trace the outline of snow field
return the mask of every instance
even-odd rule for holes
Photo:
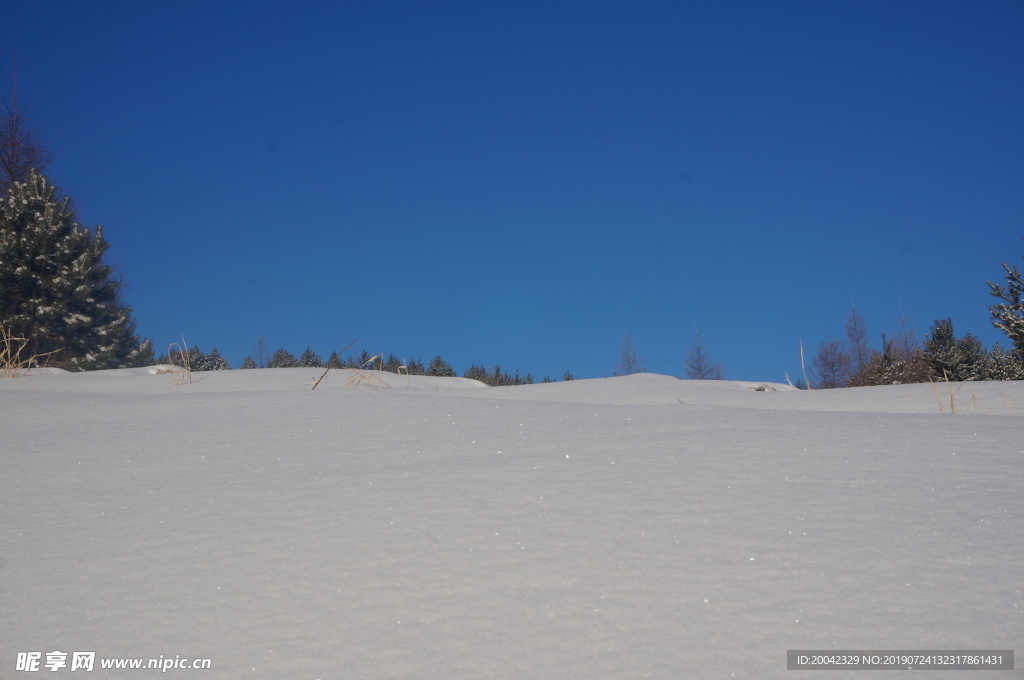
[[[654,375],[491,389],[468,380],[383,376],[395,389],[344,389],[345,371],[332,371],[314,392],[310,368],[197,374],[191,386],[142,370],[31,376],[0,381],[0,411],[5,437],[0,458],[0,622],[0,677],[12,677],[17,651],[95,651],[103,657],[209,657],[211,671],[168,671],[212,678],[784,678],[787,649],[1020,649],[1024,633],[1024,384],[982,383],[968,386],[987,411],[941,416],[930,385],[823,392],[753,391],[754,383],[698,383]]]

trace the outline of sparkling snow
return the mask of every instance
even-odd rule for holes
[[[95,651],[98,657],[208,657],[211,670],[170,670],[168,676],[214,678],[583,678],[785,678],[788,649],[1024,649],[1024,383],[968,383],[956,394],[952,416],[945,384],[803,392],[757,383],[684,381],[652,374],[495,389],[464,379],[373,374],[392,388],[344,387],[352,372],[334,371],[312,392],[316,369],[266,369],[196,374],[190,385],[154,368],[76,374],[45,373],[0,380],[0,480],[0,677],[15,677],[17,652]],[[95,670],[92,677],[133,677],[132,672]],[[984,677],[1024,677],[1020,670]]]

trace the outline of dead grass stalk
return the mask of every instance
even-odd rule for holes
[[[16,377],[27,373],[31,368],[39,366],[39,361],[61,350],[60,349],[44,353],[27,356],[22,355],[29,343],[27,338],[15,335],[8,329],[0,324],[0,377]]]

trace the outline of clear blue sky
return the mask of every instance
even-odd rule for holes
[[[0,86],[9,93],[11,54],[16,54],[18,87],[36,125],[55,137],[51,178],[74,198],[87,225],[103,224],[142,335],[153,339],[158,354],[181,335],[207,352],[215,346],[237,367],[262,331],[269,346],[300,353],[308,344],[325,356],[357,337],[359,349],[427,361],[439,353],[461,373],[473,362],[558,378],[567,368],[580,378],[611,375],[627,328],[649,371],[680,375],[696,327],[730,379],[781,381],[799,373],[798,340],[812,351],[829,335],[841,337],[852,299],[867,320],[873,340],[897,327],[901,310],[923,338],[936,318],[952,317],[958,334],[975,333],[988,345],[1004,337],[989,325],[986,279],[1000,279],[1002,261],[1024,265],[1024,4],[1020,0],[926,1],[560,2],[536,2],[101,2],[14,3],[3,10]]]

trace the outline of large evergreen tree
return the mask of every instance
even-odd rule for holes
[[[31,171],[27,182],[14,182],[0,208],[0,323],[12,333],[28,340],[28,351],[37,355],[57,350],[52,362],[72,370],[89,370],[139,365],[152,361],[152,351],[148,340],[141,343],[136,335],[130,307],[120,301],[121,284],[103,258],[109,246],[99,225],[92,231],[77,224],[68,197],[60,197],[58,190],[41,175]]]
[[[1024,361],[1024,298],[1024,283],[1021,272],[1017,266],[1011,268],[1008,264],[1003,263],[1008,284],[1005,289],[1000,285],[989,282],[990,294],[1005,302],[989,306],[993,326],[1003,331],[1008,337],[1019,360]]]

